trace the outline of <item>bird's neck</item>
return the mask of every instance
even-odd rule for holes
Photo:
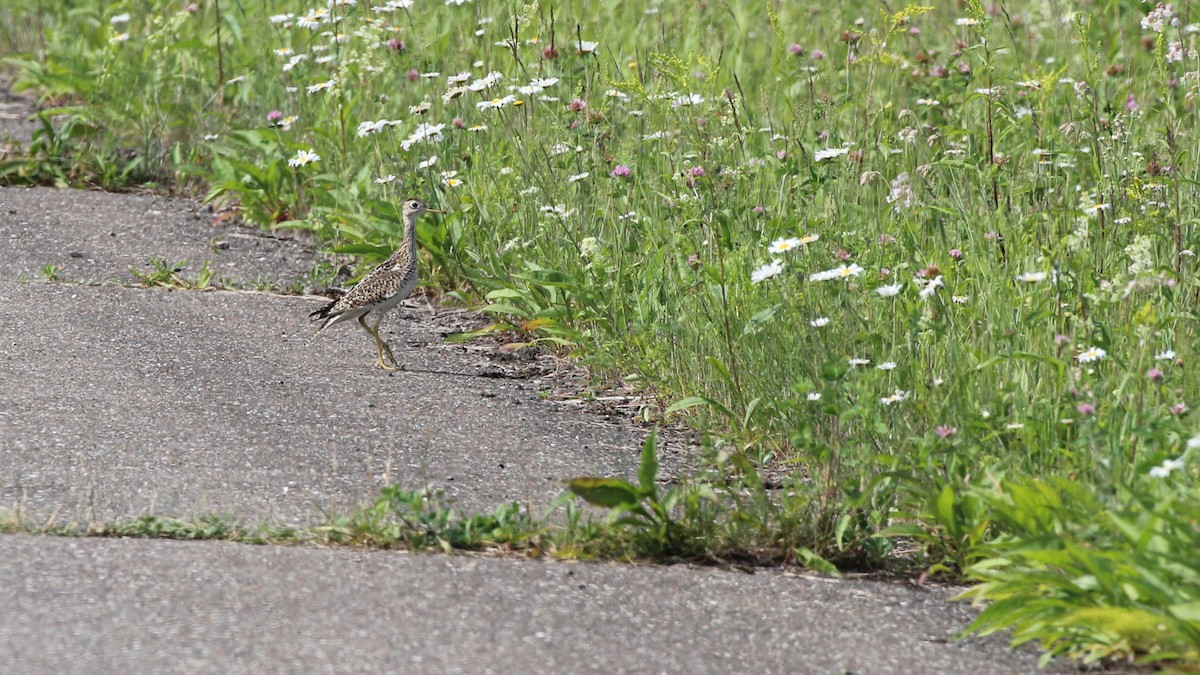
[[[403,238],[399,249],[408,251],[411,255],[415,256],[417,247],[416,226],[416,218],[410,218],[405,223]]]

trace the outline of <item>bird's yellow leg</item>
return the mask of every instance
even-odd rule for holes
[[[358,318],[360,325],[374,338],[377,349],[377,363],[382,369],[390,371],[394,370],[398,370],[398,366],[388,366],[384,361],[383,355],[386,348],[389,355],[391,355],[391,350],[381,338],[378,333],[378,321],[373,329],[366,321],[365,314]],[[391,360],[395,363],[394,356]]]
[[[395,369],[401,369],[390,347],[390,344],[386,341],[382,340],[379,333],[380,326],[383,318],[383,314],[380,314],[374,326],[374,333],[382,347],[383,351],[386,353]]]

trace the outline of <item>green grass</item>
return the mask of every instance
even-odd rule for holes
[[[1197,660],[1197,553],[1186,530],[1200,520],[1195,408],[1200,402],[1196,367],[1198,210],[1195,33],[1137,2],[955,4],[882,10],[879,4],[577,2],[524,4],[415,2],[411,10],[377,13],[369,2],[335,6],[311,29],[295,24],[317,4],[273,3],[274,12],[296,16],[273,23],[258,3],[202,2],[190,13],[175,3],[78,2],[50,8],[6,2],[0,25],[18,82],[51,106],[27,156],[0,166],[4,181],[119,186],[147,180],[203,194],[262,226],[311,229],[336,250],[378,260],[399,239],[398,199],[411,192],[452,213],[420,224],[426,282],[495,317],[491,331],[573,354],[600,372],[641,383],[663,403],[649,418],[682,416],[712,434],[710,486],[736,483],[765,469],[788,476],[770,498],[738,504],[728,489],[711,496],[747,528],[705,533],[751,551],[765,541],[786,542],[784,560],[884,562],[891,537],[917,543],[926,569],[980,580],[976,596],[997,601],[987,619],[1072,656]],[[1064,613],[1022,614],[1036,600],[1112,618],[1110,632],[1080,629]],[[1066,479],[1092,495],[1085,506],[1041,500],[1041,487]],[[1117,524],[1160,504],[1158,534],[1138,540]],[[1170,612],[1179,638],[1159,639],[1138,628],[1147,612]],[[652,540],[673,542],[663,515],[644,503]],[[1172,579],[1157,593],[1125,592],[1133,579]],[[1155,550],[1119,573],[1100,574],[1147,545]],[[447,78],[461,71],[483,91],[453,92]],[[1055,522],[1052,539],[1029,531],[1029,520]],[[425,139],[416,138],[425,124],[445,126]],[[676,517],[689,507],[684,498],[666,509]]]

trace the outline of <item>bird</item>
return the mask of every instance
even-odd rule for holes
[[[446,213],[442,210],[430,208],[422,199],[408,198],[401,204],[404,229],[402,243],[390,257],[367,274],[349,292],[308,315],[311,321],[322,321],[313,339],[331,326],[355,319],[375,340],[379,367],[390,372],[400,367],[389,345],[380,337],[379,328],[385,314],[412,293],[418,282],[418,259],[415,227],[417,219],[424,213]],[[377,318],[372,326],[367,321],[367,315],[374,312]],[[385,363],[385,353],[392,364]]]

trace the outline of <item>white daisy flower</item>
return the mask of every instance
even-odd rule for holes
[[[753,283],[759,283],[765,280],[776,277],[782,273],[784,264],[781,260],[775,260],[770,263],[763,266],[753,271],[751,275],[751,279]]]
[[[315,153],[314,149],[311,148],[307,150],[299,150],[296,156],[288,160],[288,165],[292,167],[299,167],[320,161],[321,157]]]
[[[814,156],[814,161],[819,162],[836,158],[845,155],[849,153],[849,148],[843,147],[838,148],[828,148],[815,151]]]
[[[801,245],[801,240],[798,238],[781,238],[776,240],[769,246],[768,250],[772,253],[782,253],[797,248]]]

